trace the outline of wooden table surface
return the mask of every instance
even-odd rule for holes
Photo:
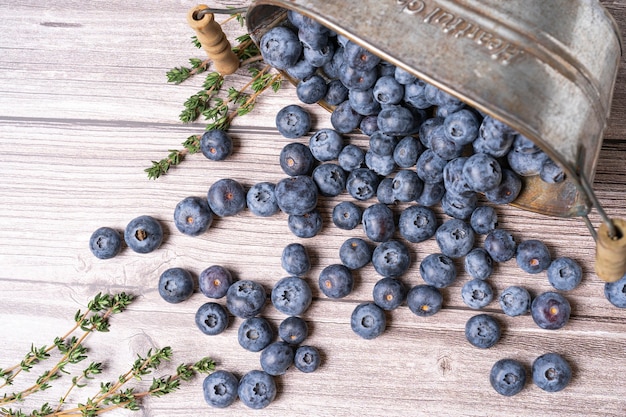
[[[214,163],[196,154],[158,180],[149,180],[143,170],[191,135],[203,132],[203,123],[183,124],[178,119],[184,100],[200,89],[201,77],[178,86],[166,83],[165,71],[204,54],[191,45],[186,13],[194,1],[48,1],[0,1],[0,231],[0,369],[19,362],[32,346],[48,345],[72,326],[74,313],[97,293],[128,291],[138,297],[128,310],[112,319],[110,332],[87,338],[90,358],[105,362],[104,378],[113,379],[150,348],[173,347],[175,364],[212,356],[218,367],[241,375],[259,367],[259,355],[238,347],[236,318],[221,336],[204,336],[194,325],[195,310],[207,300],[199,291],[182,304],[166,304],[157,293],[159,274],[170,267],[184,267],[195,275],[214,263],[227,267],[237,279],[255,279],[268,290],[285,274],[280,265],[281,250],[291,241],[306,245],[314,266],[306,277],[315,298],[305,316],[311,332],[307,342],[323,352],[322,367],[310,375],[292,369],[277,379],[279,396],[268,408],[253,413],[239,401],[226,410],[208,408],[202,397],[202,379],[198,377],[173,394],[144,401],[140,412],[115,411],[109,415],[175,416],[266,415],[386,416],[390,415],[563,416],[622,416],[626,409],[626,312],[611,305],[603,296],[604,285],[593,272],[595,244],[581,219],[551,218],[509,207],[499,207],[500,225],[520,240],[535,238],[546,242],[553,256],[569,256],[580,262],[585,273],[582,285],[566,294],[572,305],[571,321],[555,332],[539,329],[529,316],[505,317],[495,300],[485,309],[503,324],[503,338],[493,349],[473,349],[464,339],[464,323],[475,313],[462,302],[459,289],[468,278],[463,272],[455,284],[444,290],[445,309],[429,319],[415,317],[405,305],[388,314],[388,329],[372,342],[360,339],[350,329],[350,314],[357,304],[371,299],[372,286],[380,278],[371,265],[356,273],[355,292],[338,302],[325,298],[316,286],[320,269],[338,261],[338,247],[348,237],[363,236],[362,230],[344,231],[332,226],[329,215],[334,204],[348,196],[319,201],[325,224],[321,234],[311,239],[298,239],[289,232],[284,214],[262,219],[247,211],[230,218],[217,219],[207,233],[195,239],[177,232],[173,222],[173,207],[186,196],[204,196],[212,182],[230,176],[248,187],[259,181],[276,181],[283,177],[277,156],[286,142],[275,129],[274,114],[285,105],[298,103],[293,86],[286,85],[277,93],[263,94],[252,114],[235,120],[231,131],[236,147],[230,160]],[[622,64],[593,187],[610,216],[626,218],[626,67]],[[531,383],[519,394],[509,399],[494,392],[487,377],[494,361],[510,356],[529,366],[536,357],[551,350],[562,354],[571,362],[575,376],[565,391],[547,394]],[[117,257],[105,261],[94,258],[87,247],[90,234],[101,225],[122,230],[132,218],[146,214],[159,219],[165,230],[164,244],[154,253],[142,255],[125,248]],[[551,289],[544,274],[526,275],[512,260],[499,265],[490,281],[498,294],[509,285],[523,285],[536,294]],[[433,239],[410,247],[415,261],[402,279],[410,286],[420,283],[419,260],[438,249]],[[626,1],[602,1],[620,23],[623,34],[626,27]],[[60,397],[60,387],[38,394],[23,404],[25,410]],[[313,116],[315,129],[331,126],[328,113],[316,106],[305,106]],[[73,394],[69,401],[80,402],[98,390],[97,382]],[[262,314],[276,326],[285,317],[269,304]],[[233,21],[226,26],[230,39],[244,31]],[[25,387],[44,367],[39,367],[14,387]],[[243,70],[228,81],[241,86],[248,76]],[[217,6],[246,5],[247,1],[217,2]],[[600,221],[594,210],[589,217],[596,227]],[[354,143],[366,145],[362,136],[353,135]],[[70,383],[68,377],[54,383],[55,387]]]

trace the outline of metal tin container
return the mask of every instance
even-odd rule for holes
[[[586,216],[593,205],[601,210],[591,187],[609,113],[621,52],[621,40],[615,21],[597,0],[341,0],[252,0],[247,15],[248,30],[257,44],[268,29],[286,22],[286,11],[290,9],[311,17],[332,30],[365,47],[385,60],[444,90],[476,108],[504,122],[533,141],[564,169],[568,178],[562,183],[548,184],[535,177],[525,177],[523,191],[514,203],[518,207],[547,215],[565,217]]]

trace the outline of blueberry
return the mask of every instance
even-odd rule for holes
[[[530,139],[520,134],[517,134],[514,139],[511,151],[523,153],[536,153],[541,151],[539,147]]]
[[[419,157],[425,149],[419,140],[413,136],[406,136],[400,140],[394,149],[393,153],[394,161],[399,168],[411,168],[415,166]]]
[[[472,144],[475,153],[485,153],[495,158],[500,158],[506,156],[513,144],[515,137],[513,130],[503,123],[489,116],[485,116],[482,121],[479,131],[479,136]]]
[[[380,182],[377,189],[376,194],[377,199],[380,203],[388,205],[392,205],[398,202],[395,198],[393,187],[393,178],[389,177],[384,177]]]
[[[419,157],[416,164],[416,171],[419,177],[426,183],[439,183],[443,181],[444,174],[444,169],[448,162],[438,156],[430,149],[426,149]]]
[[[616,281],[612,282],[608,282],[604,284],[604,294],[606,299],[613,305],[619,308],[626,308],[626,273],[623,277]]]
[[[475,278],[466,282],[463,286],[461,292],[462,299],[466,305],[473,309],[481,309],[485,307],[493,300],[494,294],[493,288],[487,281]]]
[[[338,158],[339,154],[343,148],[343,139],[340,133],[332,129],[321,129],[314,133],[309,140],[309,148],[314,158],[322,162],[334,160]]]
[[[404,284],[398,279],[389,277],[385,277],[377,281],[373,289],[373,300],[376,305],[385,310],[393,310],[400,306],[405,301],[407,293],[407,290]]]
[[[285,69],[296,64],[302,52],[302,45],[297,35],[291,30],[283,26],[276,26],[263,35],[259,44],[259,48],[265,62],[275,68],[280,69]]]
[[[480,125],[475,113],[468,109],[462,109],[455,112],[446,117],[443,124],[445,136],[460,145],[466,145],[472,143],[477,138]]]
[[[547,246],[539,240],[532,239],[523,241],[517,246],[516,253],[516,261],[519,267],[526,272],[533,274],[540,273],[549,267],[551,263],[551,257]]]
[[[275,399],[277,391],[276,384],[272,376],[263,371],[257,370],[252,370],[243,376],[239,382],[238,391],[238,395],[241,401],[248,407],[254,409],[261,409],[266,407]]]
[[[109,227],[100,227],[93,232],[89,240],[89,247],[93,255],[100,259],[109,259],[114,257],[121,251],[122,243],[122,238],[119,232]]]
[[[162,298],[169,303],[179,303],[188,299],[191,297],[194,291],[194,281],[192,275],[186,270],[182,268],[169,268],[160,275],[158,286],[159,293]]]
[[[331,264],[326,267],[320,272],[318,281],[320,290],[329,298],[336,299],[345,297],[352,292],[354,285],[354,280],[350,269],[344,265],[340,264]]]
[[[350,67],[365,71],[374,69],[380,62],[380,58],[359,45],[351,41],[348,41],[345,46],[344,55],[346,62]]]
[[[425,89],[426,85],[423,81],[418,79],[414,79],[414,81],[403,85],[405,86],[404,101],[408,104],[419,109],[426,109],[431,107],[431,103],[426,99],[425,94]]]
[[[238,384],[239,382],[236,376],[235,376],[230,372],[223,370],[218,370],[208,375],[203,382],[203,393],[205,401],[211,406],[217,408],[225,408],[233,404],[237,397]]]
[[[308,335],[308,326],[305,320],[296,316],[289,316],[280,323],[278,331],[279,336],[283,341],[292,345],[299,345],[305,340]]]
[[[541,168],[540,175],[541,180],[547,183],[552,184],[559,183],[565,180],[565,174],[562,168],[558,165],[551,159],[547,159],[543,164]]]
[[[284,247],[281,256],[281,267],[289,274],[295,276],[302,276],[309,272],[311,268],[311,261],[305,246],[299,243],[290,243]]]
[[[482,349],[486,349],[491,347],[497,343],[501,336],[501,329],[497,320],[492,316],[483,313],[483,314],[474,315],[466,322],[465,329],[465,335],[468,342],[474,346]]]
[[[502,171],[502,179],[500,184],[493,189],[484,193],[487,200],[495,204],[508,204],[514,201],[520,193],[522,186],[521,178],[511,170],[503,168]]]
[[[499,228],[497,228],[488,233],[484,241],[484,248],[495,262],[505,262],[512,258],[515,256],[516,250],[516,243],[512,235],[508,232]]]
[[[407,305],[411,312],[420,317],[426,317],[434,315],[441,310],[443,303],[443,297],[439,289],[433,286],[420,284],[415,286],[410,289],[407,295]]]
[[[213,265],[204,269],[199,276],[199,289],[206,297],[218,299],[224,297],[233,281],[233,277],[229,270],[219,265]]]
[[[396,168],[395,162],[392,155],[381,155],[374,152],[371,149],[366,152],[365,156],[365,160],[366,166],[377,174],[384,177],[392,173]]]
[[[395,79],[395,76],[387,75],[379,78],[376,82],[373,89],[373,95],[376,101],[382,104],[399,104],[404,97],[404,86]]]
[[[278,341],[269,344],[261,353],[260,358],[260,363],[263,370],[268,374],[274,376],[283,375],[293,363],[294,355],[295,353],[293,347],[289,344],[283,341]]]
[[[382,109],[378,114],[378,124],[379,130],[386,134],[394,136],[404,136],[416,133],[422,120],[416,120],[414,113],[407,108],[401,105],[390,105],[382,108]]]
[[[433,128],[429,133],[428,141],[431,149],[435,154],[443,159],[448,161],[461,156],[463,150],[463,146],[446,136],[445,128],[442,124]]]
[[[310,288],[304,279],[294,276],[290,276],[281,279],[275,283],[271,293],[271,299],[272,303],[276,309],[284,314],[292,316],[300,315],[305,312],[310,305],[312,300],[312,293]]]
[[[376,68],[370,69],[359,69],[352,67],[344,60],[339,69],[338,77],[345,86],[349,89],[357,89],[366,90],[373,87],[378,77],[378,74]]]
[[[338,156],[338,164],[345,170],[343,171],[351,172],[359,168],[361,168],[365,160],[365,152],[361,148],[356,145],[352,144],[347,144],[341,151]]]
[[[491,276],[493,269],[493,260],[484,248],[474,248],[465,256],[464,263],[464,269],[472,278],[484,280]]]
[[[451,217],[462,220],[470,220],[471,215],[478,205],[478,196],[474,193],[459,195],[452,192],[446,191],[443,195],[440,202],[444,213]]]
[[[207,302],[199,307],[195,316],[195,321],[198,328],[206,335],[216,335],[222,333],[228,325],[228,315],[226,309],[220,304],[213,302]]]
[[[347,173],[337,164],[328,162],[318,165],[313,171],[311,176],[316,184],[320,194],[327,197],[333,197],[338,195],[345,191],[347,177]]]
[[[265,318],[259,317],[254,317],[243,320],[238,329],[238,341],[241,347],[252,352],[259,352],[269,345],[274,340],[274,333],[269,323]]]
[[[572,377],[572,371],[571,367],[564,357],[557,353],[550,352],[537,357],[532,364],[532,378],[534,383],[543,390],[549,392],[557,392],[563,390],[569,383]]]
[[[401,169],[394,175],[392,186],[395,200],[402,202],[410,202],[414,201],[419,197],[423,190],[423,183],[416,172],[417,171],[406,169]]]
[[[495,188],[501,183],[502,177],[502,170],[500,165],[497,160],[486,154],[478,153],[470,156],[465,162],[463,166],[463,175],[465,180],[474,191],[479,192],[486,192]]]
[[[475,192],[466,180],[463,174],[463,168],[468,157],[459,157],[451,160],[446,164],[443,170],[443,178],[445,187],[447,192],[462,196],[469,196],[475,193]]]
[[[289,214],[287,223],[289,230],[296,236],[300,238],[311,238],[317,235],[321,231],[323,224],[322,218],[319,210],[315,209],[310,212],[301,215],[297,214]]]
[[[419,129],[419,137],[420,141],[426,148],[430,148],[430,139],[435,128],[442,125],[445,119],[440,117],[431,117],[424,120]]]
[[[541,328],[551,330],[562,328],[568,321],[570,316],[571,310],[570,304],[566,298],[560,294],[552,291],[548,291],[539,295],[532,300],[530,311],[534,322]]]
[[[398,240],[389,240],[379,244],[374,250],[372,256],[372,263],[376,272],[384,277],[397,277],[405,273],[411,265],[411,258],[409,250],[405,244]]]
[[[370,340],[379,336],[384,332],[386,325],[386,317],[383,309],[371,302],[366,302],[358,305],[354,310],[351,316],[351,328],[356,334],[364,339]]]
[[[310,175],[315,165],[315,159],[309,147],[299,142],[293,142],[284,146],[281,151],[279,157],[279,162],[282,169],[288,176]]]
[[[298,60],[294,65],[287,68],[284,71],[290,76],[294,79],[299,80],[309,77],[315,74],[317,68],[310,63],[303,55]]]
[[[453,218],[447,220],[441,225],[438,228],[435,235],[436,241],[442,253],[451,258],[459,258],[464,256],[470,252],[474,245],[475,236],[473,231],[469,224],[462,220]]]
[[[356,89],[350,89],[349,92],[348,98],[350,105],[355,111],[363,116],[377,115],[380,111],[381,107],[379,102],[375,100],[372,88],[364,90]]]
[[[547,275],[549,283],[557,290],[568,291],[577,287],[582,282],[582,268],[576,261],[568,257],[560,257],[553,260],[547,268]]]
[[[233,216],[239,213],[245,209],[246,205],[247,194],[242,184],[236,180],[228,178],[224,178],[217,181],[210,186],[207,195],[208,204],[214,214],[221,217]]]
[[[304,45],[303,51],[304,59],[310,64],[314,67],[322,67],[330,63],[333,58],[335,51],[335,46],[333,42],[328,42],[319,48],[315,49],[307,46],[309,45]]]
[[[163,230],[161,224],[154,218],[148,215],[142,215],[131,220],[127,225],[124,232],[124,240],[127,246],[135,252],[144,254],[149,253],[157,249],[161,244],[163,240]]]
[[[529,153],[512,150],[507,153],[507,159],[510,169],[514,171],[517,174],[524,177],[529,176],[539,175],[544,162],[549,158],[547,154],[541,151]]]
[[[339,256],[343,265],[350,269],[358,269],[363,267],[369,263],[372,258],[373,250],[366,241],[360,238],[349,238],[341,244],[339,251]]]
[[[379,155],[384,156],[393,156],[393,153],[399,141],[395,136],[388,135],[380,131],[376,131],[370,136],[369,145],[369,150]]]
[[[420,275],[427,284],[437,288],[444,288],[452,284],[457,279],[457,272],[455,264],[451,258],[441,253],[432,253],[423,258],[420,264]]]
[[[336,106],[347,100],[349,91],[343,84],[340,80],[335,78],[330,81],[327,85],[327,91],[323,101],[332,106]]]
[[[530,311],[531,297],[529,293],[525,288],[517,286],[509,286],[500,295],[499,302],[503,312],[509,316],[517,316],[526,314]]]
[[[319,75],[315,74],[299,81],[296,87],[296,95],[301,102],[308,104],[312,104],[316,103],[324,98],[327,92],[327,85],[325,79]],[[311,49],[305,48],[305,51]]]
[[[458,109],[463,108],[463,103],[458,99],[441,89],[431,84],[426,86],[425,91],[426,98],[434,105],[440,107],[450,107],[456,105]]]
[[[231,314],[244,319],[253,317],[260,313],[266,302],[267,296],[265,290],[259,283],[249,280],[242,280],[231,284],[226,295],[226,305]]]
[[[361,223],[362,212],[361,208],[351,201],[342,201],[333,207],[332,216],[332,220],[334,225],[343,230],[351,230],[357,227]]]
[[[390,208],[381,203],[376,203],[368,207],[363,211],[362,220],[363,229],[367,237],[374,242],[383,242],[391,239],[395,231],[394,215]]]
[[[299,175],[282,179],[276,184],[275,191],[275,195],[278,205],[283,212],[289,215],[302,215],[310,212],[316,208],[318,196],[318,190],[314,181],[310,176],[304,175]]]
[[[343,57],[344,47],[340,46],[335,49],[332,57],[322,68],[325,75],[330,79],[334,80],[336,79],[338,83],[346,89],[346,95],[344,99],[347,99],[347,91],[348,89],[339,78],[341,68],[344,64],[344,55]],[[338,105],[341,101],[335,104],[333,105]]]
[[[182,199],[176,206],[174,212],[174,222],[177,229],[183,234],[191,236],[197,236],[205,232],[211,226],[213,219],[213,213],[209,207],[207,199],[192,196]]]
[[[470,219],[470,224],[475,233],[485,235],[497,228],[498,224],[498,219],[496,210],[490,206],[478,206],[472,213]]]
[[[438,225],[437,219],[434,211],[428,207],[417,205],[412,205],[405,208],[400,214],[398,224],[399,231],[403,238],[412,243],[418,243],[426,240],[435,235]]]
[[[374,133],[378,131],[377,114],[375,115],[369,115],[362,118],[360,123],[359,128],[364,135],[370,136],[374,134]]]
[[[302,372],[307,373],[313,372],[318,369],[321,363],[321,356],[319,352],[315,347],[307,345],[302,345],[297,348],[295,353],[294,360],[294,364],[296,368]]]
[[[335,107],[331,115],[331,123],[334,129],[340,133],[349,133],[358,128],[363,117],[351,107],[348,99]]]
[[[407,71],[402,68],[398,67],[395,67],[394,77],[400,84],[404,85],[412,83],[416,81],[417,79],[416,77]]]
[[[512,396],[518,394],[524,387],[526,383],[526,371],[524,366],[519,361],[512,359],[500,359],[492,367],[490,373],[490,382],[494,390],[498,393],[504,396]]]
[[[308,28],[300,28],[298,31],[298,37],[302,44],[304,49],[308,49],[319,50],[323,49],[328,46],[329,41],[329,37],[328,32],[320,32],[316,30],[312,30]]]
[[[255,215],[262,217],[268,217],[274,215],[280,210],[275,195],[275,184],[268,182],[260,182],[251,186],[246,195],[246,204],[249,210]]]
[[[419,204],[426,207],[431,207],[436,205],[440,203],[442,199],[445,194],[445,187],[443,183],[444,182],[428,183],[425,182],[422,192],[416,201]]]
[[[358,168],[352,171],[351,171],[346,182],[346,189],[351,196],[356,199],[363,201],[372,198],[376,193],[377,188],[380,181],[379,177],[375,172],[368,168]]]
[[[207,158],[214,161],[220,161],[225,159],[232,154],[233,146],[233,141],[229,134],[222,130],[215,129],[206,131],[201,137],[200,142],[200,149],[203,155]]]
[[[293,139],[304,136],[311,129],[311,119],[309,113],[302,107],[294,104],[283,107],[277,114],[275,120],[277,128],[280,134],[286,138]]]

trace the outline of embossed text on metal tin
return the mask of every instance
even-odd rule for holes
[[[471,40],[484,49],[484,51],[490,54],[491,58],[505,65],[510,63],[523,54],[522,48],[516,46],[468,19],[456,15],[450,11],[438,6],[435,6],[432,1],[426,0],[395,0],[396,5],[405,13],[421,17],[423,22],[437,27],[444,33],[455,38],[463,38]]]

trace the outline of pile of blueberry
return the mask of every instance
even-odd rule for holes
[[[352,331],[366,340],[380,336],[386,328],[386,312],[405,305],[418,317],[433,316],[444,306],[441,290],[457,282],[459,261],[470,278],[461,288],[463,303],[478,311],[494,301],[495,293],[489,282],[495,264],[515,259],[518,266],[529,274],[545,273],[554,290],[531,297],[527,289],[516,285],[505,289],[498,298],[503,312],[509,316],[529,314],[540,328],[552,330],[563,327],[570,317],[571,306],[562,293],[576,288],[582,280],[582,268],[570,257],[553,258],[545,244],[538,240],[516,241],[511,233],[499,227],[495,206],[513,202],[521,192],[523,176],[539,176],[548,183],[564,181],[564,171],[531,141],[495,119],[472,108],[447,93],[382,60],[350,40],[336,34],[311,19],[290,11],[286,23],[268,30],[258,45],[266,62],[297,80],[296,95],[305,104],[324,102],[333,108],[330,119],[333,128],[316,130],[304,144],[301,139],[311,132],[311,117],[300,104],[285,106],[276,116],[276,128],[289,141],[277,157],[286,176],[275,183],[261,181],[248,188],[228,177],[211,184],[206,198],[188,197],[177,204],[173,218],[179,232],[195,237],[209,230],[214,216],[233,216],[247,209],[259,218],[286,213],[289,229],[297,238],[314,238],[324,226],[317,201],[348,194],[354,200],[340,201],[332,210],[332,225],[346,231],[361,228],[363,234],[347,239],[339,249],[340,262],[323,267],[318,277],[319,290],[329,299],[342,299],[353,292],[355,271],[371,263],[380,278],[373,288],[372,300],[357,305],[350,319]],[[320,351],[304,343],[309,331],[301,316],[312,303],[312,290],[303,278],[312,268],[306,247],[299,243],[285,245],[280,262],[288,276],[277,281],[269,295],[260,284],[249,280],[234,281],[229,271],[220,265],[210,266],[199,275],[199,290],[210,299],[226,298],[225,306],[212,300],[198,308],[195,325],[206,335],[220,334],[227,327],[229,314],[243,319],[237,337],[242,348],[259,353],[261,370],[252,370],[240,379],[223,369],[208,376],[203,385],[206,402],[215,407],[227,407],[238,398],[250,408],[265,408],[276,396],[275,376],[285,374],[292,365],[304,372],[313,372],[321,364]],[[545,391],[560,391],[569,383],[572,375],[569,363],[557,353],[545,353],[532,363],[532,380]],[[127,246],[139,253],[148,253],[160,245],[163,233],[158,221],[146,215],[131,221],[123,234]],[[515,395],[526,385],[526,367],[514,359],[505,358],[495,363],[489,376],[493,387],[501,395]],[[501,326],[493,315],[479,312],[467,321],[464,334],[471,345],[484,349],[495,345],[501,337]],[[177,303],[189,298],[196,287],[191,274],[179,267],[164,271],[159,280],[159,293],[166,302]],[[411,265],[411,245],[434,238],[440,251],[424,256],[418,268],[424,282],[407,289],[401,278]],[[232,150],[232,140],[226,131],[208,131],[201,137],[201,151],[207,158],[217,161],[228,158]],[[89,244],[95,256],[105,259],[117,255],[123,242],[118,231],[104,227],[93,233]],[[607,299],[617,307],[626,307],[626,278],[604,286]],[[261,314],[269,298],[274,308],[285,315],[276,335]],[[357,129],[370,138],[367,150],[347,140]],[[440,222],[433,207],[439,205],[446,218]]]

